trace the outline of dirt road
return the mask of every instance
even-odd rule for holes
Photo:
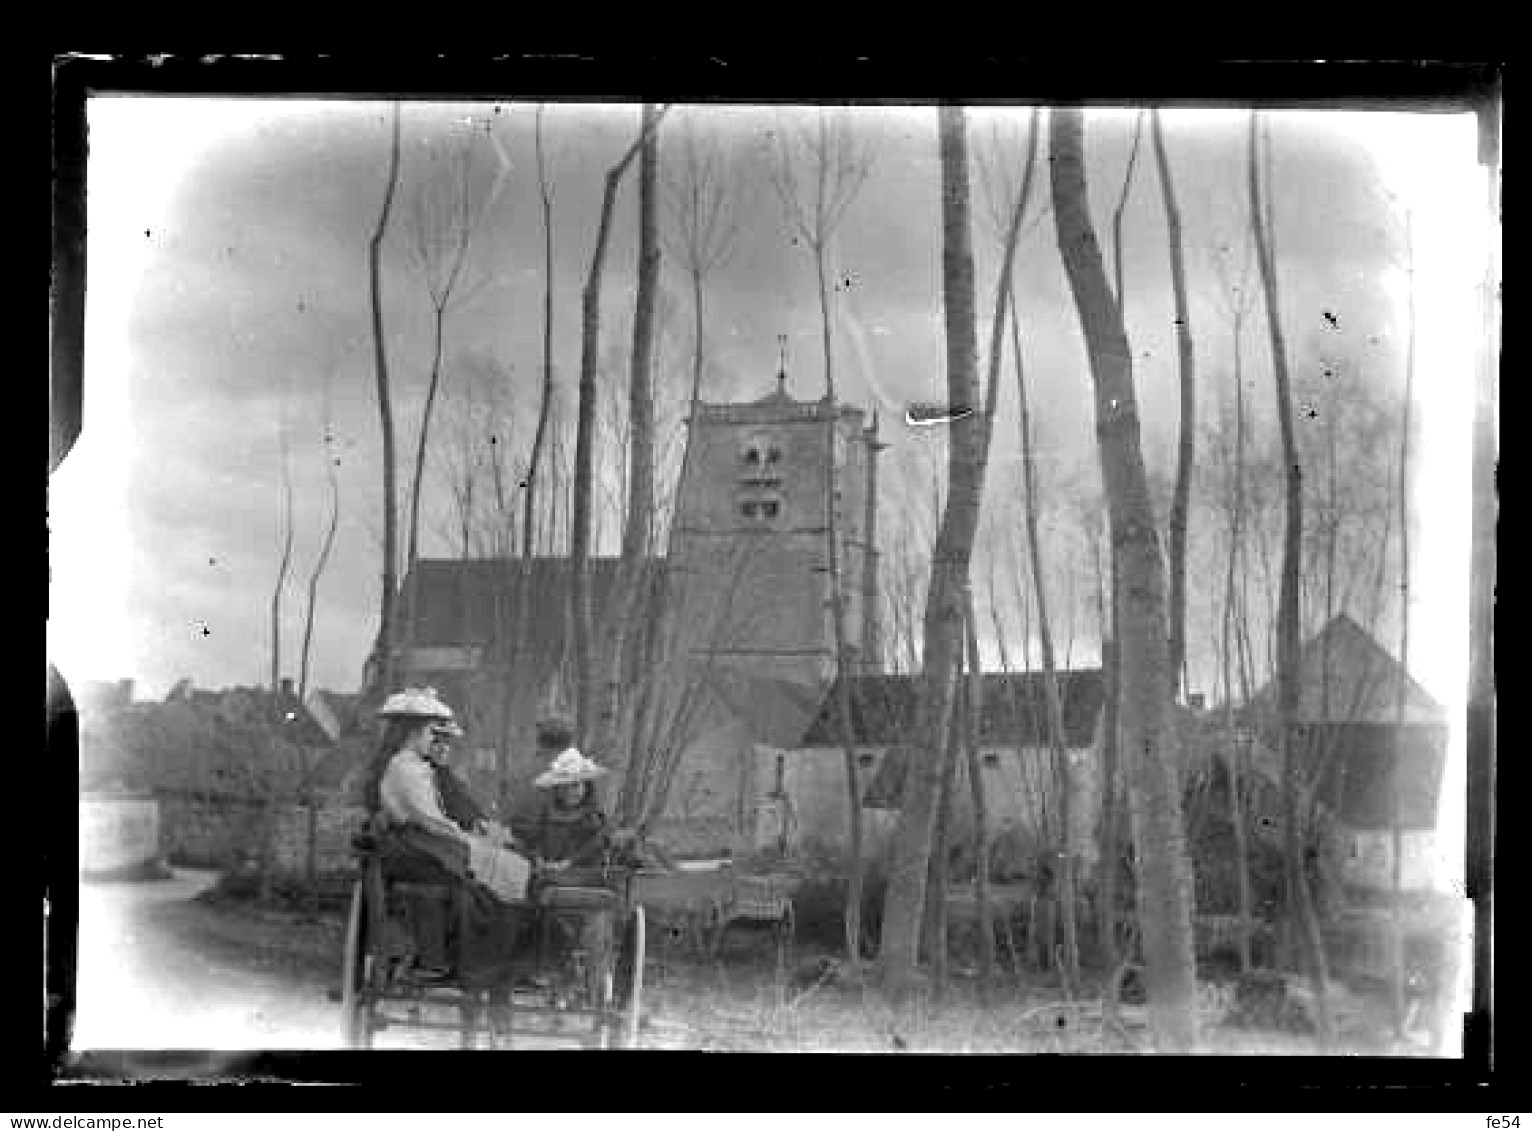
[[[73,1049],[314,1049],[339,1047],[338,1008],[324,996],[333,976],[310,960],[298,962],[281,943],[299,932],[329,929],[320,925],[270,918],[227,918],[192,900],[216,881],[215,873],[177,869],[174,879],[155,882],[82,883],[80,891],[79,958]]]

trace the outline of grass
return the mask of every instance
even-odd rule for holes
[[[769,937],[731,945],[718,960],[705,959],[682,944],[652,940],[645,986],[646,1042],[650,1047],[759,1052],[853,1052],[1118,1054],[1149,1050],[1150,1040],[1144,1008],[1123,1005],[1121,1026],[1106,1025],[1097,995],[1069,1002],[1050,974],[997,977],[988,1005],[980,1002],[975,979],[959,972],[940,1001],[925,991],[896,1006],[875,991],[838,976],[830,948],[799,945],[791,977],[777,978]],[[321,900],[318,909],[281,891],[274,906],[257,906],[247,879],[235,877],[177,911],[177,931],[199,950],[251,967],[306,980],[337,975],[342,945],[342,912],[333,899]],[[1213,1024],[1209,1015],[1207,1048],[1223,1055],[1310,1055],[1318,1051],[1312,1036],[1301,1033]],[[1359,1036],[1348,1039],[1342,1053],[1413,1051]]]

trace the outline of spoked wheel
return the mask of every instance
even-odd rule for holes
[[[358,880],[353,889],[348,919],[343,960],[342,987],[343,1036],[348,1048],[371,1048],[373,1035],[372,1006],[366,994],[375,958],[368,954],[367,921],[363,882]]]

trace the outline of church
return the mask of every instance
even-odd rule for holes
[[[860,677],[880,675],[877,526],[878,421],[852,405],[792,397],[781,372],[767,395],[740,403],[696,403],[691,414],[666,553],[643,564],[636,587],[639,618],[655,626],[642,667],[643,689],[626,689],[645,717],[635,724],[667,780],[663,810],[654,814],[651,835],[674,851],[691,854],[747,848],[756,841],[762,798],[780,783],[783,753],[798,746],[820,712],[837,670],[828,535],[833,515],[848,670]],[[569,709],[570,646],[568,558],[420,560],[401,586],[400,683],[434,685],[454,707],[466,728],[464,770],[481,784],[509,780],[512,794],[527,790],[535,719],[550,710]],[[593,556],[588,566],[598,664],[619,620],[619,559]],[[610,764],[610,751],[585,751]]]

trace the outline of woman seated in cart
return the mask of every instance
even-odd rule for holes
[[[457,887],[467,901],[466,913],[454,924],[440,900],[420,899],[409,908],[416,950],[415,974],[427,979],[459,976],[493,983],[509,971],[510,956],[524,920],[531,865],[503,826],[489,818],[448,765],[452,740],[463,735],[450,708],[429,688],[411,688],[390,696],[379,710],[385,730],[366,785],[366,802],[379,834],[386,875],[392,880]],[[448,934],[461,923],[466,931],[455,949],[465,969],[452,970],[454,952]]]

